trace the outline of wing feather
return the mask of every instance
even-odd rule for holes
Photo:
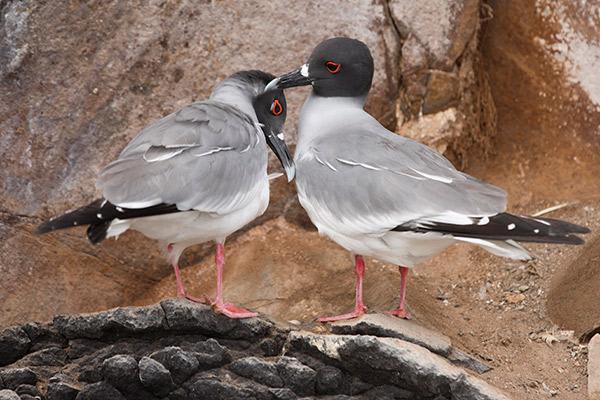
[[[143,129],[120,154],[119,158],[107,166],[100,174],[97,185],[102,190],[103,196],[115,205],[126,205],[131,208],[141,203],[146,207],[160,203],[175,204],[179,210],[194,209],[207,212],[227,213],[243,206],[250,201],[257,182],[266,175],[267,153],[264,139],[253,120],[233,106],[213,101],[206,101],[192,104],[173,114],[167,116]]]
[[[461,216],[477,216],[494,215],[506,209],[506,193],[501,189],[456,170],[448,160],[431,148],[409,139],[393,134],[377,123],[370,120],[365,123],[355,123],[351,126],[346,126],[344,132],[330,135],[321,135],[296,156],[298,194],[301,201],[313,219],[321,221],[331,229],[348,234],[367,234],[380,235],[407,221],[429,216],[460,220]]]

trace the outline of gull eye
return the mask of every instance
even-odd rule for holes
[[[334,61],[327,61],[325,64],[325,65],[327,69],[330,73],[335,74],[339,72],[341,67],[341,64],[333,62]]]
[[[283,111],[283,107],[279,101],[278,99],[275,99],[272,104],[270,109],[271,113],[275,116],[277,116],[281,115]]]

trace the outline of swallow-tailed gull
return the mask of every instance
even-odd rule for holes
[[[267,173],[268,144],[282,163],[289,181],[294,177],[294,167],[283,138],[283,128],[286,117],[286,102],[282,90],[264,92],[265,85],[275,77],[262,71],[240,71],[217,84],[208,100],[193,103],[145,127],[125,148],[116,159],[101,171],[97,183],[103,198],[83,207],[42,224],[38,228],[39,233],[88,224],[87,236],[94,245],[109,237],[116,237],[131,228],[162,243],[175,272],[178,297],[188,297],[177,264],[180,256],[188,246],[208,241],[216,242],[215,262],[217,279],[216,294],[213,304],[216,310],[234,318],[252,317],[257,314],[224,301],[222,285],[225,238],[265,212],[269,201],[269,181]]]
[[[589,229],[570,223],[556,220],[513,215],[506,212],[506,193],[501,189],[456,170],[448,160],[429,147],[389,131],[362,109],[373,79],[374,63],[368,47],[360,41],[347,38],[333,38],[319,44],[302,67],[272,81],[266,89],[283,89],[295,86],[312,85],[312,92],[301,110],[297,145],[294,158],[297,171],[296,183],[300,202],[319,231],[355,255],[356,283],[355,309],[352,313],[320,319],[330,321],[357,317],[365,312],[362,296],[362,283],[364,272],[364,255],[398,265],[401,275],[399,307],[389,313],[402,317],[409,317],[405,305],[405,291],[408,268],[436,254],[455,242],[473,243],[496,255],[524,260],[531,257],[517,242],[531,242],[577,244],[584,242],[573,233],[588,233]]]

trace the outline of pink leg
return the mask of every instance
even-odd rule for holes
[[[216,310],[231,318],[248,318],[258,316],[258,314],[230,303],[225,303],[223,297],[223,289],[222,282],[223,278],[224,256],[224,247],[222,243],[217,243],[216,248],[215,259],[217,280],[216,285],[216,297],[213,305]]]
[[[407,319],[411,319],[411,315],[406,309],[405,304],[406,290],[408,269],[407,267],[399,266],[399,271],[401,275],[400,294],[400,298],[399,305],[397,309],[391,311],[387,311],[386,314],[397,316],[401,318]]]
[[[186,290],[182,280],[180,270],[176,261],[172,265],[175,273],[177,289],[177,298],[185,298],[191,301],[199,303],[206,303],[208,302],[206,298],[197,298],[186,294]],[[173,248],[173,244],[169,244],[167,247],[167,251],[170,253]]]
[[[356,275],[355,292],[355,306],[352,312],[336,316],[328,317],[322,317],[317,320],[320,322],[330,322],[342,320],[346,320],[356,318],[364,314],[366,310],[366,308],[363,302],[363,285],[365,266],[364,260],[362,256],[356,254],[355,259],[355,271]]]

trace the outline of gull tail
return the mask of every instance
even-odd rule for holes
[[[492,216],[476,217],[468,217],[455,224],[444,221],[438,221],[434,218],[409,221],[393,229],[395,231],[410,231],[423,233],[430,232],[438,232],[444,234],[451,235],[458,240],[479,245],[494,254],[517,259],[530,259],[526,250],[520,246],[517,242],[547,243],[577,245],[583,244],[584,240],[577,235],[591,232],[588,228],[561,220],[546,218],[519,216],[507,213],[500,213]]]
[[[43,234],[57,230],[69,228],[77,226],[88,226],[87,235],[91,243],[96,244],[104,240],[110,227],[114,220],[120,220],[172,213],[179,211],[175,205],[159,204],[154,206],[138,209],[121,208],[103,199],[98,199],[92,203],[60,216],[49,220],[41,224],[37,228],[36,233]]]

